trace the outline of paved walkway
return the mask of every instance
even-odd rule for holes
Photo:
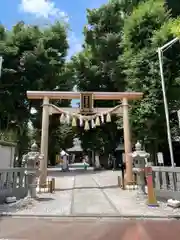
[[[117,177],[119,173],[118,171],[113,172],[111,171],[93,172],[95,171],[79,172],[61,173],[56,170],[55,172],[50,174],[56,178],[56,192],[52,194],[44,193],[39,194],[39,199],[30,203],[32,204],[25,204],[25,206],[14,209],[4,207],[0,209],[1,211],[14,212],[19,215],[39,215],[46,216],[44,215],[65,216],[102,216],[112,216],[129,216],[164,217],[174,215],[180,216],[180,210],[174,210],[166,205],[165,203],[160,203],[159,208],[151,208],[146,205],[146,200],[137,198],[137,191],[122,191],[117,185]]]

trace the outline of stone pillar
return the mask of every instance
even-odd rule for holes
[[[132,184],[133,180],[132,163],[132,158],[131,154],[132,150],[131,142],[130,131],[129,119],[128,108],[128,102],[126,98],[124,98],[122,103],[123,109],[123,122],[124,140],[125,158],[126,165],[126,169],[125,180],[126,184]]]
[[[27,175],[28,179],[28,196],[32,198],[36,198],[36,193],[37,183],[36,176],[37,178],[36,173],[37,172],[33,173],[31,172],[30,174],[28,171]],[[34,161],[34,157],[32,160]],[[30,158],[29,160],[31,160]]]
[[[133,161],[135,166],[134,171],[136,173],[137,177],[138,192],[138,196],[144,196],[145,192],[145,164],[146,160],[145,159],[149,158],[150,154],[145,151],[146,150],[141,150],[141,145],[139,141],[138,141],[135,146],[135,150],[132,154]]]
[[[43,154],[44,158],[41,162],[40,160],[40,185],[44,185],[46,182],[47,172],[48,154],[48,139],[49,121],[49,106],[46,104],[49,104],[49,98],[45,97],[43,101],[43,105],[42,120],[41,138],[41,146],[40,150],[41,154]]]

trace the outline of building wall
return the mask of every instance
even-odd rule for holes
[[[14,160],[15,150],[15,146],[16,145],[12,144],[7,143],[7,144],[4,142],[0,142],[0,169],[10,168],[14,167]]]

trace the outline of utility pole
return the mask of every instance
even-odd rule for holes
[[[0,56],[0,78],[2,73],[2,68],[3,58],[4,57]]]
[[[163,62],[163,52],[165,51],[175,43],[180,40],[178,39],[180,38],[174,38],[174,39],[167,43],[161,47],[159,47],[157,51],[158,53],[159,60],[159,64],[161,80],[162,89],[164,105],[165,115],[166,119],[167,131],[168,140],[170,156],[171,160],[171,166],[174,167],[175,167],[174,158],[172,142],[171,132],[170,127],[169,113],[168,108],[168,104],[166,94],[165,83],[164,79]]]

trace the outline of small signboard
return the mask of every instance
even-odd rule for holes
[[[93,93],[81,93],[80,98],[81,102],[80,100],[80,110],[82,114],[86,114],[94,112],[93,111]]]
[[[158,152],[157,155],[158,163],[160,164],[164,164],[163,153],[162,152]]]

